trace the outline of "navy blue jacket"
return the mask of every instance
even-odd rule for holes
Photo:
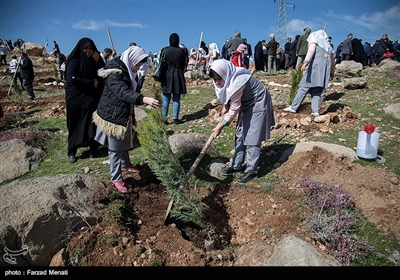
[[[134,119],[134,110],[130,111],[131,104],[139,105],[143,105],[143,95],[133,90],[131,81],[128,70],[124,62],[117,57],[109,61],[104,68],[98,70],[98,75],[103,78],[104,78],[105,84],[102,95],[98,104],[97,113],[102,119],[110,123],[126,127],[131,113]]]
[[[31,79],[33,80],[34,78],[34,72],[33,65],[31,59],[27,56],[26,56],[22,59],[21,63],[20,68],[22,72],[22,78],[26,80]]]

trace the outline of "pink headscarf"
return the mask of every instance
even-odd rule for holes
[[[134,89],[136,89],[137,83],[135,80],[137,73],[138,72],[133,72],[131,68],[148,56],[143,49],[137,46],[131,46],[121,54],[121,58],[119,58],[123,61],[127,68],[129,73],[133,88]]]
[[[238,50],[242,52],[246,51],[247,47],[245,44],[240,44],[237,49]]]

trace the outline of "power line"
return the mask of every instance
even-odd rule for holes
[[[291,6],[295,9],[295,4],[285,3],[285,0],[280,0],[277,25],[275,37],[277,42],[282,46],[286,43],[287,35],[286,15],[286,5]],[[275,4],[276,0],[274,0]]]

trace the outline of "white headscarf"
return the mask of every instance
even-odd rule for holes
[[[230,61],[223,59],[219,59],[214,61],[211,65],[211,69],[217,73],[225,82],[223,87],[219,87],[213,79],[213,83],[215,88],[216,95],[219,100],[222,104],[227,104],[232,94],[239,90],[251,77],[250,71],[243,67],[237,67]]]
[[[136,89],[137,83],[135,80],[137,73],[138,72],[133,72],[131,68],[137,64],[142,60],[148,56],[143,49],[137,46],[130,46],[128,49],[123,52],[122,53],[120,58],[124,63],[127,67],[130,77],[132,83],[133,89]]]
[[[316,43],[316,44],[324,49],[329,53],[333,53],[335,52],[329,42],[328,39],[329,38],[327,34],[324,30],[319,30],[312,32],[307,39],[309,45],[311,43]]]
[[[218,46],[216,43],[210,43],[209,46],[209,50],[212,52],[214,50],[218,53],[220,53]]]

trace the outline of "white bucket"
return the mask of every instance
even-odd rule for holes
[[[357,151],[356,153],[359,157],[367,159],[373,159],[377,158],[380,134],[376,132],[368,133],[364,131],[360,131],[357,146]]]

